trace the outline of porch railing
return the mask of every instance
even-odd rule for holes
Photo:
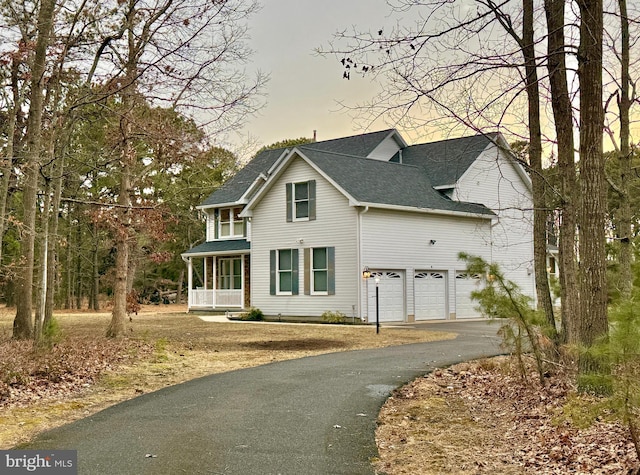
[[[189,307],[198,308],[227,308],[232,307],[243,308],[243,294],[242,290],[227,290],[205,289],[190,289],[189,294]]]

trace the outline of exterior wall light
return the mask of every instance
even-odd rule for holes
[[[367,279],[371,277],[371,272],[367,266],[365,266],[362,272],[362,275],[363,279]]]

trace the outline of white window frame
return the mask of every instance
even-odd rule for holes
[[[329,287],[329,251],[327,247],[320,248],[311,248],[310,265],[310,295],[329,295],[328,289]],[[327,289],[323,291],[316,291],[315,278],[316,272],[324,272],[325,276],[325,284]],[[324,250],[325,254],[325,260],[323,268],[315,268],[315,252],[320,250]]]
[[[310,209],[311,204],[310,201],[310,196],[309,181],[303,182],[293,183],[292,192],[292,221],[309,221]],[[302,217],[298,217],[297,215],[298,203],[307,203],[307,211],[306,216]],[[307,191],[305,199],[297,199],[296,195],[296,191],[299,185],[301,187],[305,186]]]
[[[218,260],[218,277],[217,288],[221,290],[242,290],[242,258],[234,257],[229,258],[225,257],[220,257]],[[234,273],[234,265],[236,261],[240,262],[239,274]],[[222,285],[224,279],[228,279],[231,287],[225,287]],[[223,268],[228,264],[229,274],[227,275],[223,274]],[[239,282],[240,286],[236,288],[234,284],[236,278],[239,278]]]
[[[293,284],[294,272],[293,253],[292,249],[277,249],[276,252],[276,295],[293,295]],[[280,286],[280,276],[285,273],[289,273],[291,277],[290,284],[290,290],[286,291],[281,291]],[[281,260],[280,253],[284,251],[288,251],[290,255],[290,265],[289,269],[281,269],[280,266]]]
[[[218,215],[218,239],[231,239],[240,237],[244,237],[244,227],[243,218],[239,218],[237,215],[242,211],[242,207],[232,207],[228,208],[220,208]],[[223,234],[223,225],[229,225],[229,234],[227,235]],[[229,221],[223,221],[222,216],[226,210],[229,214]],[[236,234],[236,225],[239,225],[240,231]]]

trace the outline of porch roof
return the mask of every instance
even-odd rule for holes
[[[199,256],[203,255],[226,254],[241,251],[245,251],[250,250],[250,243],[245,239],[232,239],[234,240],[229,240],[207,241],[183,253],[182,256]]]

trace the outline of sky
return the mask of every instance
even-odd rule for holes
[[[369,79],[358,78],[342,79],[343,68],[336,57],[320,57],[313,51],[320,47],[327,48],[337,30],[352,30],[354,25],[363,30],[376,30],[392,21],[389,16],[390,8],[384,0],[262,0],[262,8],[249,22],[250,46],[254,51],[249,69],[254,68],[270,75],[270,79],[266,87],[267,103],[257,117],[249,120],[237,140],[242,141],[250,137],[260,146],[282,140],[303,137],[312,137],[315,129],[318,141],[366,132],[355,125],[350,115],[340,111],[340,101],[353,105],[372,99],[377,89]],[[390,125],[379,123],[368,131],[384,129]]]

